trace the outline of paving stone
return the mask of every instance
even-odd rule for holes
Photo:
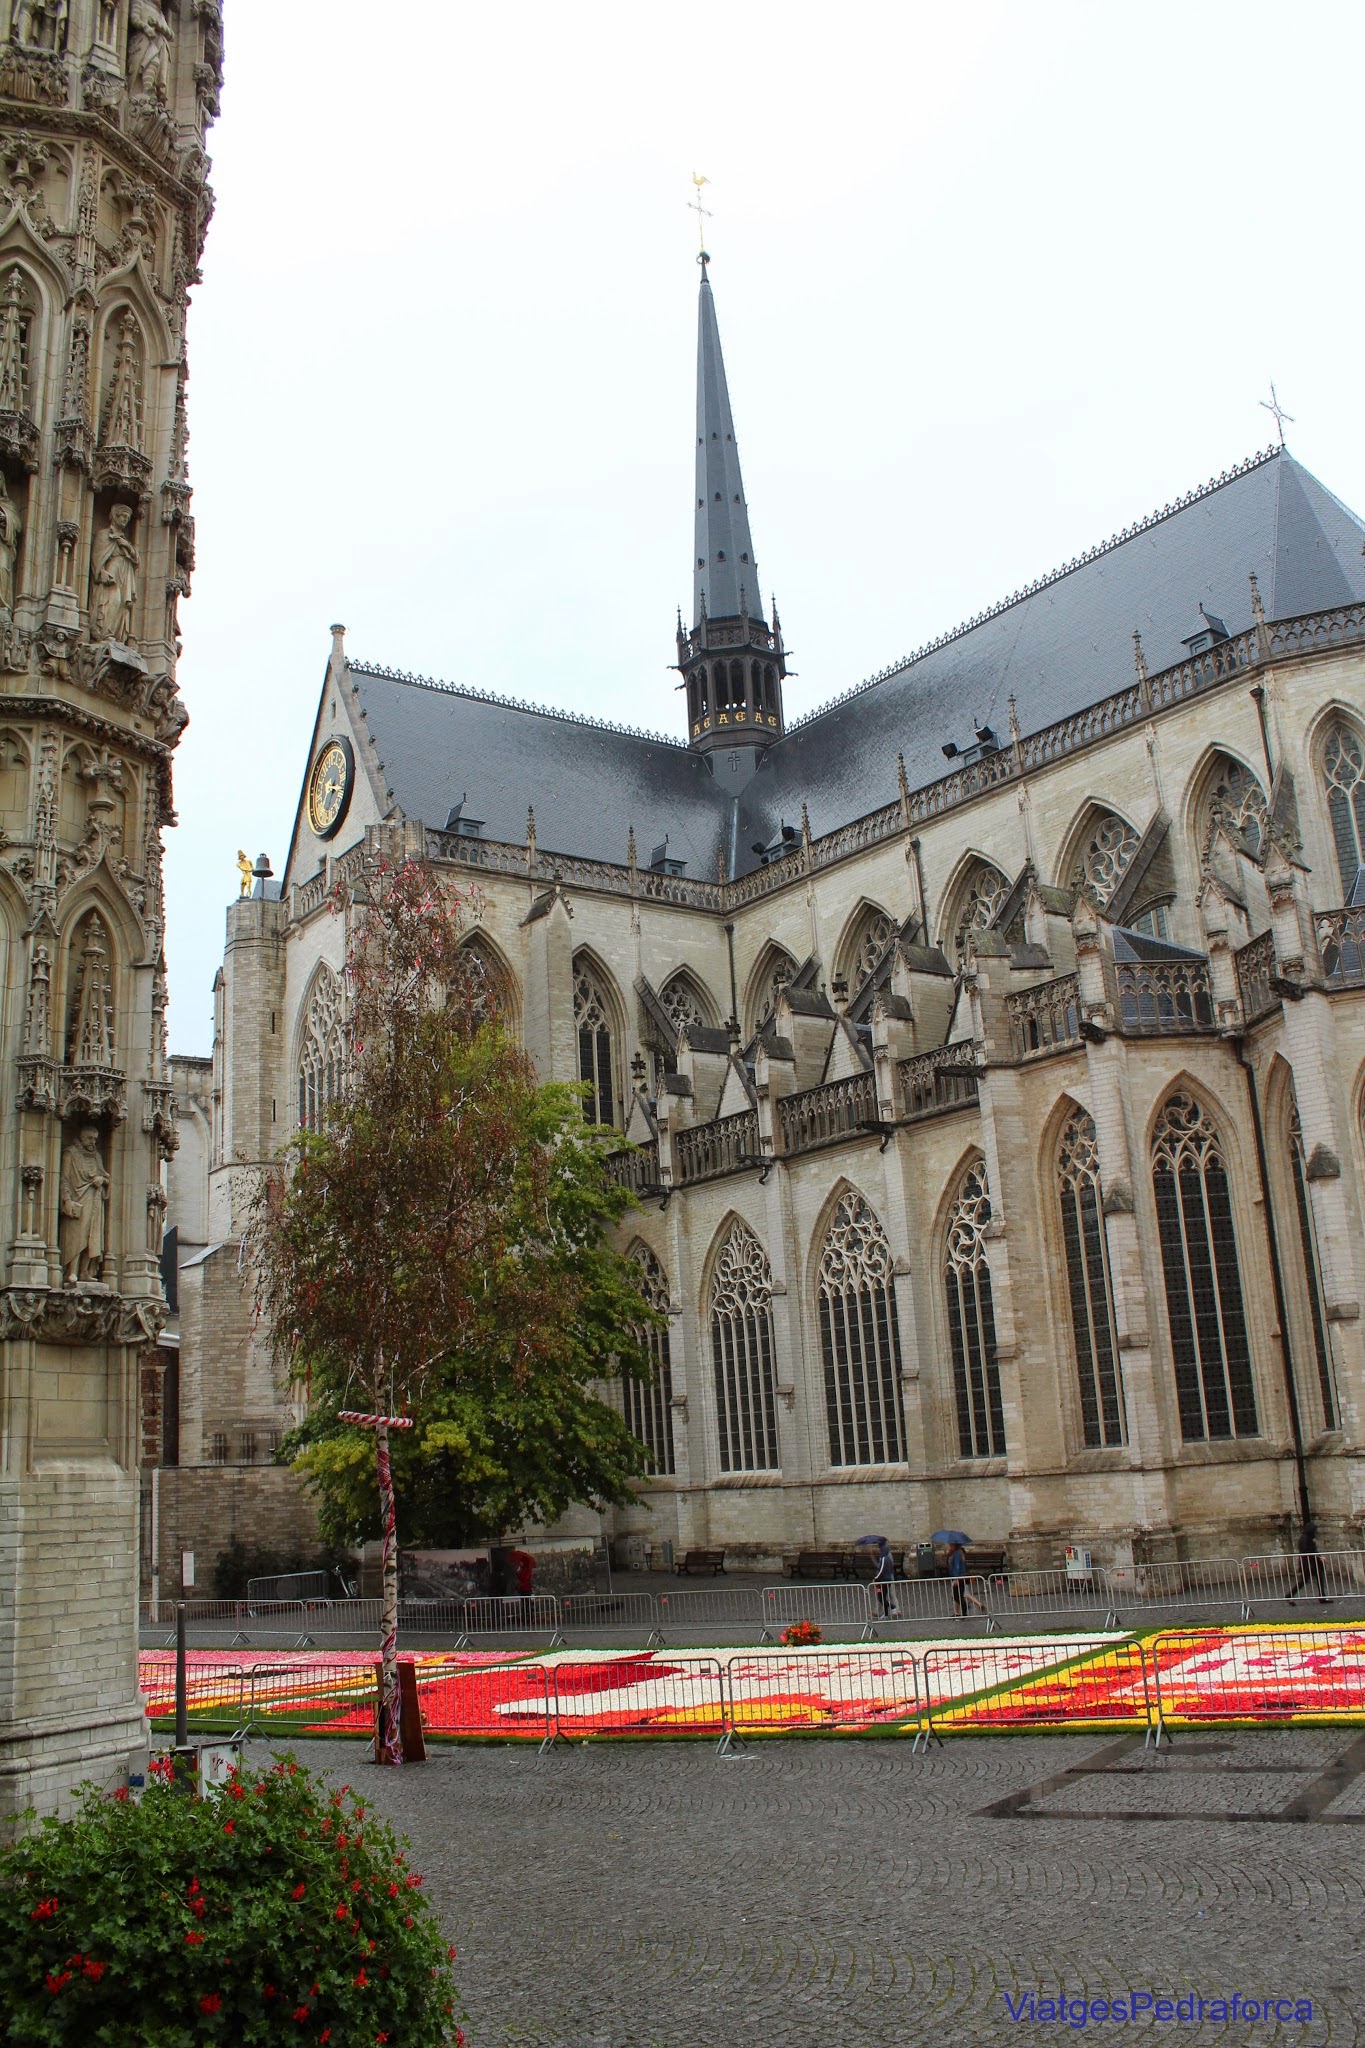
[[[904,1741],[770,1742],[731,1762],[703,1743],[597,1744],[538,1757],[528,1748],[438,1748],[426,1766],[393,1773],[372,1769],[358,1747],[305,1743],[296,1753],[352,1781],[411,1838],[417,1863],[455,1944],[473,2048],[962,2048],[1079,2035],[1065,2024],[1012,2022],[1002,1995],[1116,1997],[1134,1986],[1167,1995],[1312,1998],[1313,2023],[1092,2024],[1079,2039],[1331,2047],[1365,2042],[1365,1967],[1358,1940],[1365,1899],[1365,1832],[1251,1817],[1287,1806],[1351,1747],[1349,1731],[1202,1734],[1158,1757],[1126,1743],[1055,1737],[967,1737],[917,1759]],[[1010,1816],[983,1810],[1059,1779]]]

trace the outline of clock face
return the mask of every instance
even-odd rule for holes
[[[354,781],[354,756],[349,740],[335,736],[325,744],[316,759],[309,779],[307,801],[309,823],[317,837],[330,838],[339,830],[347,811]]]

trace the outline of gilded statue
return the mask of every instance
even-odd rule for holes
[[[14,597],[15,573],[21,524],[17,511],[12,500],[9,496],[3,472],[0,470],[0,609],[7,613],[12,611]]]
[[[128,531],[133,515],[131,506],[117,502],[110,510],[108,526],[97,542],[92,573],[91,638],[127,643],[131,640],[138,589],[139,552]]]
[[[253,864],[243,850],[239,850],[236,863],[240,878],[240,898],[248,898],[252,893],[254,878]]]
[[[82,1125],[77,1142],[64,1148],[59,1194],[59,1244],[64,1285],[70,1285],[101,1278],[105,1247],[105,1214],[110,1181],[98,1148],[99,1133],[95,1124]]]

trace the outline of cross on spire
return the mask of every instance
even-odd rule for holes
[[[711,217],[711,211],[702,205],[701,196],[701,188],[711,182],[705,175],[692,172],[692,182],[695,188],[695,198],[689,203],[689,210],[694,211],[698,219],[699,251],[699,261],[704,265],[707,260],[707,252],[705,246],[704,219]]]
[[[1282,449],[1285,445],[1284,427],[1286,422],[1294,423],[1294,416],[1288,414],[1278,400],[1273,380],[1270,385],[1271,395],[1270,401],[1259,401],[1261,408],[1271,412],[1275,420],[1279,436],[1279,443]]]

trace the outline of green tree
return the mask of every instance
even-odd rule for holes
[[[630,1199],[606,1177],[605,1155],[619,1139],[586,1124],[578,1088],[537,1082],[529,1060],[490,1017],[463,936],[465,901],[425,862],[373,860],[334,902],[347,924],[348,1066],[344,1087],[315,1130],[299,1130],[260,1185],[248,1238],[259,1309],[291,1374],[307,1386],[308,1416],[289,1446],[314,1491],[329,1540],[383,1536],[382,1723],[387,1754],[397,1761],[397,1514],[423,1542],[505,1531],[527,1518],[550,1519],[570,1504],[629,1501],[648,1454],[594,1387],[621,1372],[647,1377],[651,1369],[644,1333],[655,1316],[641,1295],[636,1268],[603,1239]],[[367,1416],[364,1435],[342,1417]]]

